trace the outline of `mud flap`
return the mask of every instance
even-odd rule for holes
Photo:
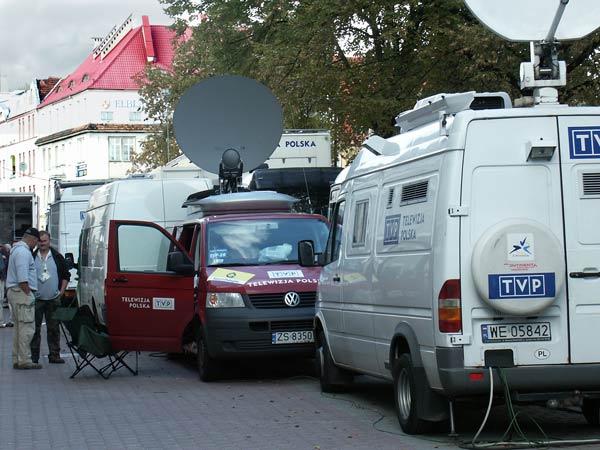
[[[429,386],[424,368],[422,367],[414,367],[416,387],[419,393],[417,396],[417,409],[419,418],[431,422],[440,422],[447,419],[449,411],[448,400],[439,394],[432,390]]]

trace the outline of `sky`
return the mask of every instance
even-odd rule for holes
[[[120,26],[129,15],[133,13],[134,23],[141,24],[141,15],[148,15],[151,25],[168,25],[173,22],[163,11],[163,5],[157,0],[0,0],[0,92],[25,88],[35,79],[42,79],[52,76],[63,77],[74,71],[91,53],[93,46],[92,37],[105,37],[114,26]]]

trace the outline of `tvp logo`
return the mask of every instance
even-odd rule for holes
[[[569,139],[570,157],[572,159],[600,158],[600,126],[595,127],[569,127],[568,130]]]
[[[554,297],[556,292],[555,283],[555,273],[541,273],[539,274],[492,274],[488,275],[488,279],[489,299],[541,298]]]

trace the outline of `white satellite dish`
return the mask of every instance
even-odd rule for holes
[[[199,167],[209,172],[219,174],[221,163],[235,165],[235,157],[243,163],[244,171],[252,170],[265,162],[277,147],[283,131],[283,112],[277,99],[269,89],[259,82],[242,76],[232,75],[224,75],[203,80],[186,90],[180,99],[174,111],[173,124],[177,143],[188,158]]]
[[[567,4],[555,34],[555,38],[560,41],[579,39],[591,33],[600,26],[600,0],[475,0],[464,0],[468,7],[477,18],[494,32],[507,40],[524,42],[545,40],[552,26],[557,9],[561,4]]]

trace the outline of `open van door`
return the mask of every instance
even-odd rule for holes
[[[598,227],[600,220],[600,129],[598,116],[559,117],[561,169],[564,204],[565,236],[567,267],[567,284],[569,296],[569,326],[571,363],[585,363],[600,362],[600,329],[598,319],[600,315],[600,234]]]
[[[105,291],[107,326],[111,341],[116,348],[130,350],[174,352],[181,351],[182,332],[194,316],[194,284],[193,263],[186,252],[164,228],[150,222],[128,221],[113,221],[110,224]]]

